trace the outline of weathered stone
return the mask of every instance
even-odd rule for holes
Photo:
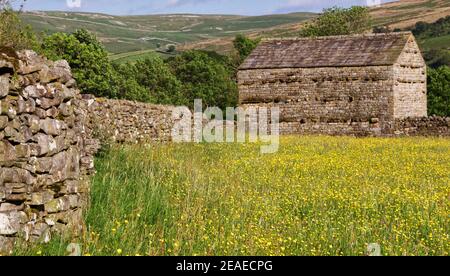
[[[60,192],[60,193],[65,194],[69,194],[84,193],[88,191],[89,187],[89,181],[73,180],[66,180],[62,186]]]
[[[31,200],[29,203],[29,204],[34,205],[43,205],[54,199],[54,192],[48,191],[44,191],[42,192],[32,193],[31,196]]]
[[[28,195],[24,192],[22,193],[17,193],[7,194],[6,197],[6,201],[13,202],[23,202],[27,200],[28,200]]]
[[[53,119],[58,117],[60,112],[59,109],[53,106],[53,107],[49,108],[51,109],[46,110],[46,116],[52,118],[53,118]]]
[[[41,108],[36,108],[35,113],[36,117],[37,115],[39,119],[45,119],[47,117],[46,110],[45,110]]]
[[[72,150],[68,150],[70,151],[61,152],[55,155],[52,159],[52,167],[50,173],[56,181],[60,182],[70,178],[76,178],[79,173],[79,156],[77,152]]]
[[[76,81],[73,79],[71,79],[65,83],[66,87],[71,88],[75,87],[76,85]]]
[[[77,207],[80,207],[81,202],[80,201],[80,196],[75,194],[71,194],[67,196],[69,201],[70,208],[73,209]]]
[[[73,114],[74,110],[74,108],[69,100],[68,102],[64,103],[61,104],[58,108],[58,109],[63,116],[67,117]]]
[[[0,100],[0,115],[7,115],[9,119],[14,119],[17,114],[17,112],[15,108],[15,101],[9,96],[5,99],[7,100]]]
[[[2,162],[6,162],[13,161],[17,160],[17,155],[14,146],[11,145],[8,141],[4,140],[2,141],[0,141],[0,166]],[[1,179],[0,182],[1,184]]]
[[[25,137],[20,133],[12,127],[11,126],[7,126],[4,130],[5,137],[10,138],[8,139],[12,141],[25,142]]]
[[[20,221],[18,217],[17,212],[12,212],[10,213],[0,213],[0,235],[12,235],[17,233],[20,229]]]
[[[0,168],[0,176],[4,183],[8,182],[13,183],[25,183],[29,185],[34,183],[35,179],[28,171],[23,169],[17,168]]]
[[[57,80],[63,83],[65,83],[71,80],[72,78],[70,66],[68,65],[67,61],[63,60],[60,60],[55,62],[53,67],[47,68],[45,68],[39,72],[40,74],[40,79],[41,83],[49,83]]]
[[[35,85],[31,85],[26,87],[23,91],[23,93],[22,93],[25,98],[30,98],[28,97],[35,98],[40,98],[44,96],[46,92],[46,91],[45,87],[39,84]]]
[[[37,133],[34,138],[36,141],[39,147],[39,154],[37,155],[41,156],[49,154],[53,154],[57,152],[57,145],[55,139],[51,136],[40,133]]]
[[[0,116],[0,130],[4,129],[6,126],[8,122],[8,117],[6,116]]]
[[[49,214],[53,213],[56,213],[69,210],[70,208],[70,202],[68,197],[59,197],[61,198],[54,199],[45,204],[44,210],[45,209]]]
[[[39,117],[35,115],[29,114],[22,114],[20,117],[21,122],[27,126],[33,134],[35,134],[40,130]]]
[[[74,89],[70,89],[63,85],[62,88],[62,90],[60,92],[60,96],[61,96],[63,100],[71,99],[75,97],[76,91]]]
[[[17,101],[18,107],[17,113],[19,114],[22,113],[33,113],[35,109],[36,105],[34,100],[33,99],[29,99],[25,101],[23,100],[19,100]]]
[[[44,222],[40,222],[38,223],[37,223],[32,227],[31,236],[33,242],[40,242],[47,243],[50,241],[51,237],[50,230],[49,226],[45,223]]]
[[[22,211],[24,208],[24,204],[17,205],[15,204],[5,203],[1,203],[0,206],[0,213],[10,212],[15,211]]]
[[[13,120],[9,121],[8,126],[9,126],[14,129],[16,130],[20,130],[20,129],[22,125],[22,124],[18,118],[14,118]]]
[[[3,69],[12,69],[13,71],[14,67],[13,64],[9,61],[5,60],[1,58],[0,59],[0,68]]]
[[[15,146],[15,151],[17,158],[30,158],[31,154],[30,146],[26,144],[20,144]]]
[[[5,75],[0,75],[0,98],[2,98],[6,96],[8,94],[9,90],[9,74],[3,74]]]
[[[44,120],[40,120],[39,125],[40,123],[40,127],[46,134],[51,135],[60,135],[63,127],[63,123],[61,121],[53,119],[48,118]]]
[[[50,172],[53,163],[52,162],[52,158],[50,157],[43,157],[39,158],[36,158],[32,163],[33,166],[36,172],[41,173],[46,173]]]
[[[62,103],[62,98],[60,97],[57,97],[53,98],[41,98],[36,100],[36,104],[42,108],[45,109],[47,109],[53,106],[57,106]]]
[[[4,183],[4,185],[7,191],[11,192],[9,193],[18,194],[27,193],[28,191],[28,185],[23,183]]]
[[[14,237],[10,237],[0,236],[0,255],[8,255],[13,253],[14,246],[15,242],[15,238]],[[1,64],[1,59],[0,62]]]
[[[17,53],[20,59],[18,60],[19,66],[19,68],[18,73],[24,75],[30,74],[44,69],[44,68],[48,66],[45,64],[45,60],[41,57],[40,57],[33,51],[27,50],[25,50]]]

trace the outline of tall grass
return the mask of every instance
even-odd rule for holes
[[[401,139],[306,137],[283,137],[281,141],[280,153],[261,156],[259,144],[201,144],[134,146],[122,146],[114,148],[106,155],[96,161],[97,173],[93,180],[90,208],[86,215],[86,222],[89,228],[80,240],[84,254],[91,255],[365,255],[368,243],[379,243],[384,255],[448,255],[450,251],[448,214],[450,210],[450,140],[417,138]],[[16,254],[62,255],[67,241],[57,240],[46,246],[40,246]]]

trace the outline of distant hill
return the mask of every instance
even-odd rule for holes
[[[450,15],[450,0],[403,0],[385,4],[378,8],[372,9],[371,13],[375,21],[375,25],[384,25],[393,28],[402,28],[400,29],[410,28],[414,26],[416,22],[421,21],[432,23],[443,17]]]
[[[443,17],[450,15],[450,0],[402,0],[384,4],[379,7],[371,8],[370,12],[373,19],[373,26],[386,26],[393,30],[397,28],[404,30],[408,30],[413,29],[414,25],[420,21],[432,23]],[[251,32],[247,33],[250,37],[294,37],[298,35],[304,23],[305,22],[299,22]],[[197,48],[215,50],[221,52],[226,52],[232,49],[232,39],[226,37],[190,43],[181,49],[195,49]],[[450,45],[450,36],[445,36],[441,37],[432,37],[422,38],[418,41],[424,49],[436,48],[440,48],[444,45]]]
[[[312,13],[299,13],[279,15],[257,16],[252,17],[229,15],[206,15],[184,14],[136,16],[114,16],[102,14],[88,13],[58,12],[50,12],[27,12],[22,15],[24,21],[32,26],[37,31],[42,31],[50,33],[57,32],[72,32],[77,29],[84,28],[97,34],[110,52],[114,54],[155,49],[159,46],[162,47],[168,44],[173,44],[177,45],[217,38],[233,37],[238,33],[247,33],[304,21],[310,19],[316,15]]]
[[[244,33],[252,37],[290,37],[298,35],[303,23],[317,16],[313,13],[297,13],[261,16],[213,15],[179,14],[136,16],[115,16],[95,13],[57,12],[45,11],[47,12],[27,12],[22,15],[24,21],[32,25],[35,30],[51,33],[56,32],[72,32],[77,29],[84,28],[97,34],[111,54],[111,59],[123,61],[136,59],[150,54],[159,49],[163,51],[168,44],[175,44],[179,50],[194,49],[207,49],[225,53],[232,49],[232,40],[237,33]],[[403,0],[386,4],[371,10],[375,26],[386,26],[403,29],[412,28],[417,21],[433,22],[450,14],[450,0]],[[431,47],[436,44],[444,44],[448,42],[448,38],[429,38],[436,40],[422,40],[421,44]]]

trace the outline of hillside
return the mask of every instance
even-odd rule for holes
[[[283,15],[274,15],[250,17],[230,15],[195,15],[191,14],[134,16],[114,16],[102,14],[58,12],[29,12],[22,15],[24,21],[33,26],[36,31],[49,33],[58,32],[72,32],[77,29],[84,28],[97,34],[110,52],[115,54],[155,49],[170,44],[178,45],[217,38],[232,37],[238,33],[247,33],[299,22],[307,20],[316,15],[312,13],[299,13]]]
[[[60,31],[65,32],[71,32],[82,27],[96,33],[111,54],[111,59],[120,61],[133,60],[151,54],[159,48],[163,50],[170,44],[175,44],[179,50],[196,49],[204,49],[213,50],[224,53],[232,50],[232,40],[237,33],[244,33],[252,37],[291,37],[297,35],[302,26],[302,23],[318,15],[311,13],[299,13],[259,16],[213,15],[180,14],[136,16],[117,16],[89,13],[51,12],[29,12],[23,14],[23,19],[37,30],[51,33]],[[433,22],[450,14],[450,0],[403,0],[385,4],[370,11],[374,20],[374,26],[388,26],[392,29],[396,28],[409,29],[418,21]],[[434,48],[437,44],[441,45],[449,42],[448,37],[440,37],[420,41],[427,48]]]

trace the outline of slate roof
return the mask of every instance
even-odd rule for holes
[[[264,40],[260,44],[250,55],[240,67],[241,70],[256,69],[301,68],[330,67],[376,66],[394,65],[407,43],[412,36],[412,32],[400,32],[397,33],[344,36],[337,36],[310,38],[288,39],[278,39]]]

